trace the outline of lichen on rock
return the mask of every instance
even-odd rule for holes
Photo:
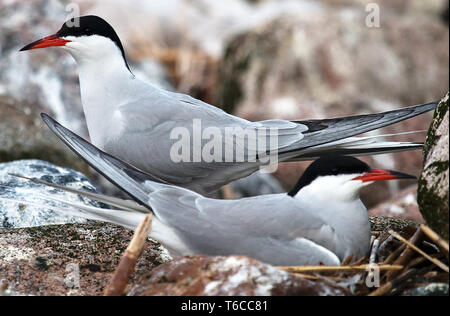
[[[447,239],[449,238],[449,106],[448,102],[449,98],[448,92],[437,108],[426,139],[423,155],[424,161],[424,167],[419,181],[418,196],[418,201],[422,215],[426,221],[438,234]]]
[[[0,229],[0,287],[3,282],[7,294],[15,296],[89,296],[102,294],[132,237],[133,232],[115,225],[100,222],[96,223],[56,225],[17,229]],[[165,250],[156,242],[148,240],[144,251],[138,261],[133,275],[130,282],[142,277],[155,266],[165,262],[164,254]]]

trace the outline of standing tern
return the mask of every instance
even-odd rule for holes
[[[114,29],[104,20],[97,16],[83,16],[66,22],[56,34],[41,39],[23,47],[20,51],[49,47],[62,47],[73,56],[78,66],[82,102],[91,141],[97,147],[139,169],[171,183],[203,194],[214,191],[234,180],[250,175],[269,162],[283,162],[315,159],[325,155],[369,155],[422,148],[422,143],[396,142],[377,142],[372,138],[358,138],[353,136],[396,123],[434,109],[436,102],[382,113],[320,120],[287,121],[275,120],[253,122],[228,114],[220,109],[184,94],[166,91],[145,83],[133,75],[127,62],[122,44]],[[276,142],[258,139],[259,131],[264,131],[265,135],[275,135]],[[231,129],[244,132],[240,135],[226,133]],[[242,152],[246,153],[238,160],[237,155]],[[187,131],[189,135],[183,138],[183,131]]]
[[[380,169],[371,169],[368,165],[353,157],[345,156],[332,156],[321,158],[310,165],[290,193],[273,194],[235,200],[223,200],[207,198],[191,190],[158,182],[159,180],[102,151],[44,115],[44,119],[71,149],[138,202],[122,200],[115,198],[48,184],[52,186],[104,202],[118,209],[105,209],[59,200],[47,194],[47,200],[61,202],[67,206],[64,211],[71,215],[111,222],[134,230],[148,213],[153,212],[153,222],[150,236],[163,244],[174,257],[192,254],[221,255],[246,255],[274,265],[291,265],[316,264],[339,265],[350,256],[358,259],[366,255],[370,246],[370,226],[367,210],[359,197],[359,190],[375,181],[398,179],[414,179],[415,177],[398,172]],[[56,211],[63,211],[59,206]]]

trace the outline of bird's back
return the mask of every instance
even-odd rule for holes
[[[140,169],[155,175],[171,183],[192,189],[204,193],[216,190],[225,184],[255,172],[266,161],[258,161],[259,157],[268,150],[276,150],[280,147],[287,146],[300,140],[304,129],[298,124],[279,121],[252,122],[230,115],[215,107],[183,94],[170,92],[153,87],[147,91],[142,92],[141,97],[121,105],[110,116],[112,132],[99,144],[102,149]],[[258,145],[260,137],[258,131],[265,127],[268,131],[272,126],[282,126],[284,135],[280,146],[280,138],[275,139],[273,148]],[[238,157],[239,150],[243,155]]]
[[[149,202],[161,222],[171,228],[171,232],[175,233],[186,245],[179,245],[179,249],[188,249],[192,252],[211,255],[236,254],[251,256],[268,263],[278,265],[315,264],[322,263],[334,265],[339,264],[339,259],[327,248],[334,248],[334,231],[323,221],[308,211],[301,208],[298,201],[284,194],[276,194],[236,200],[219,200],[206,198],[184,189],[160,185],[160,188],[149,194]],[[318,241],[322,242],[321,246]]]

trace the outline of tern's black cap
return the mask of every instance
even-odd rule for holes
[[[367,164],[361,161],[356,158],[349,156],[329,156],[327,157],[320,158],[312,163],[305,171],[294,188],[288,193],[290,196],[294,196],[304,187],[312,183],[316,179],[321,176],[325,176],[347,174],[359,174],[371,171],[371,168]]]
[[[56,34],[59,37],[63,37],[72,36],[76,37],[89,36],[96,35],[106,37],[112,40],[117,46],[121,50],[123,58],[128,69],[129,69],[126,59],[124,49],[119,37],[111,25],[103,19],[97,16],[90,15],[88,16],[84,16],[73,18],[65,22],[61,28]]]

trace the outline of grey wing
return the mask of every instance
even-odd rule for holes
[[[225,184],[253,173],[264,163],[259,160],[247,160],[248,156],[243,157],[245,162],[240,162],[235,156],[228,160],[225,153],[228,149],[233,154],[239,149],[246,154],[253,153],[254,158],[269,151],[277,153],[280,161],[299,159],[303,150],[308,149],[308,153],[304,159],[328,154],[333,151],[353,155],[414,149],[420,147],[416,144],[398,145],[392,148],[368,148],[364,145],[351,150],[337,149],[332,146],[325,148],[321,145],[386,126],[436,108],[436,102],[382,113],[321,120],[310,120],[293,122],[278,120],[252,122],[230,115],[215,107],[183,94],[160,91],[143,98],[138,102],[125,105],[122,111],[125,127],[123,133],[105,145],[105,150],[139,168],[172,183],[204,193],[216,190]],[[200,146],[196,148],[191,137],[184,148],[190,149],[181,162],[179,154],[177,159],[172,159],[178,145],[183,137],[178,132],[182,128],[195,138],[194,120],[200,124],[201,133],[210,128],[216,128],[223,138],[217,142],[223,146],[218,160],[203,162],[203,149],[210,139],[201,139]],[[242,128],[256,135],[258,130],[264,129],[269,132],[274,131],[277,135],[275,143],[271,141],[265,149],[252,150],[249,145],[238,141],[239,137],[230,140],[226,132],[226,128]]]
[[[84,160],[92,167],[109,180],[130,195],[136,201],[148,208],[147,199],[148,190],[143,185],[147,180],[164,183],[164,181],[152,175],[137,170],[126,163],[102,151],[79,136],[66,128],[47,115],[42,112],[41,117],[47,125],[67,146]]]
[[[333,252],[335,245],[336,238],[334,230],[322,220],[305,210],[299,209],[298,202],[284,194],[271,195],[230,201],[209,199],[183,189],[171,187],[160,188],[149,195],[149,203],[161,221],[171,227],[174,232],[185,242],[194,253],[200,253],[212,255],[237,254],[250,256],[269,263],[278,265],[313,264],[323,263],[334,265],[339,264],[339,260]]]
[[[308,127],[306,132],[304,133],[305,137],[300,147],[295,147],[281,153],[297,152],[299,148],[307,148],[331,142],[353,136],[394,124],[399,122],[422,114],[435,109],[439,102],[432,102],[423,104],[380,113],[342,117],[338,118],[315,120],[311,120],[293,121]]]
[[[286,121],[280,121],[252,122],[230,115],[219,109],[204,103],[194,103],[184,95],[176,94],[169,94],[162,97],[128,104],[121,108],[121,116],[124,120],[123,124],[124,128],[119,137],[113,138],[104,144],[104,150],[140,169],[157,176],[171,183],[189,188],[201,192],[207,192],[215,190],[227,183],[250,174],[258,170],[261,164],[256,159],[261,153],[265,154],[268,149],[273,151],[279,148],[287,148],[303,138],[302,132],[307,129],[302,125]],[[276,127],[279,134],[276,144],[276,148],[265,148],[259,149],[257,144],[258,129]],[[205,164],[203,152],[204,147],[212,141],[221,147],[214,148],[214,158]],[[224,141],[230,129],[238,129],[230,141]],[[241,161],[234,156],[236,152],[242,152],[244,156]],[[146,103],[152,102],[152,106],[142,106],[141,102]],[[201,140],[198,147],[195,143],[194,137]],[[213,134],[203,137],[208,130]],[[252,160],[247,157],[252,154],[256,158]],[[241,129],[246,132],[238,134]],[[252,150],[255,146],[257,151]]]
[[[440,102],[432,102],[379,113],[341,117],[328,119],[323,119],[301,120],[289,122],[284,120],[273,120],[257,122],[250,124],[256,124],[256,127],[273,128],[277,130],[278,138],[277,150],[280,155],[286,155],[292,152],[296,152],[300,150],[333,142],[374,130],[417,116],[435,109]],[[197,106],[204,109],[213,108],[218,112],[224,112],[208,104],[184,94],[174,93],[174,95],[182,102]],[[413,147],[419,145],[416,143],[408,144]]]

